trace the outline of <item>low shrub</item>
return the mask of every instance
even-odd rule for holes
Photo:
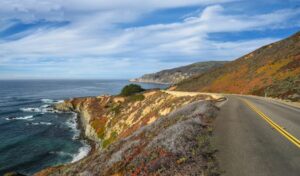
[[[126,85],[121,91],[120,95],[123,96],[130,96],[140,92],[142,92],[146,90],[144,89],[139,85],[135,84],[129,84],[131,85]]]
[[[133,95],[129,97],[128,96],[128,101],[133,102],[137,101],[141,101],[145,99],[144,95],[142,94],[136,94],[138,95]]]

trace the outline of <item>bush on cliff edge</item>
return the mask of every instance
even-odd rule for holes
[[[131,85],[126,85],[122,90],[120,94],[122,96],[130,96],[140,92],[145,91],[145,89],[143,89],[140,85],[134,84],[129,84]]]

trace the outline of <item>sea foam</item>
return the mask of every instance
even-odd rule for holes
[[[43,113],[57,113],[60,111],[55,110],[51,107],[48,105],[43,105],[39,107],[31,107],[21,108],[19,109],[24,112],[28,112]]]
[[[52,104],[54,101],[55,100],[49,99],[42,99],[40,100],[44,103]]]
[[[71,113],[73,114],[71,119],[70,117],[70,119],[66,121],[66,125],[70,128],[71,128],[74,133],[73,137],[71,138],[74,140],[78,139],[80,135],[80,128],[79,130],[78,125],[76,121],[77,119],[77,115],[76,113]]]
[[[78,153],[73,155],[73,159],[72,159],[71,163],[73,163],[80,160],[86,156],[87,156],[91,149],[91,147],[87,144],[83,142],[83,146],[78,149]]]
[[[59,100],[45,99],[41,99],[42,102],[47,104],[51,104],[60,103],[64,102],[64,100]]]
[[[6,120],[33,120],[33,115],[28,115],[30,116],[18,117],[7,117]]]

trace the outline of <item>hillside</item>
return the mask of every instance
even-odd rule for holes
[[[214,104],[217,97],[210,95],[197,94],[191,95],[165,92],[157,90],[152,90],[139,94],[133,95],[128,97],[112,96],[105,96],[70,99],[56,105],[56,109],[62,111],[73,111],[78,113],[84,129],[85,136],[94,142],[96,147],[88,156],[78,162],[47,168],[35,174],[36,176],[57,175],[90,175],[109,176],[113,175],[117,176],[122,175],[174,175],[181,173],[184,175],[219,175],[219,171],[217,163],[215,159],[215,149],[211,146],[210,139],[212,127],[211,123],[217,115],[218,109]]]
[[[177,83],[192,76],[200,74],[205,72],[211,69],[219,67],[226,63],[226,61],[211,61],[207,62],[199,62],[189,65],[175,68],[166,70],[158,71],[160,72],[150,74],[146,74],[139,78],[133,79],[130,81],[137,82],[142,82],[161,83],[172,84]]]
[[[300,32],[299,32],[285,39],[260,48],[234,61],[228,63],[223,66],[183,81],[171,88],[172,90],[191,91],[216,92],[226,93],[249,94],[264,96],[277,97],[287,99],[294,101],[300,101]]]

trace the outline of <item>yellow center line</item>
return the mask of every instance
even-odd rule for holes
[[[260,110],[247,100],[243,99],[242,99],[245,103],[247,105],[254,111],[258,114],[269,124],[281,134],[291,142],[297,146],[299,149],[300,147],[300,140],[299,140],[295,137],[289,133],[285,130],[284,129],[284,128],[280,126],[273,121],[272,122],[271,118],[266,115]]]

